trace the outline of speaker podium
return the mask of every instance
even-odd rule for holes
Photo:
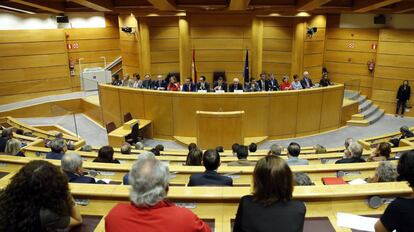
[[[218,146],[222,146],[226,149],[231,149],[232,144],[237,143],[244,144],[243,121],[244,116],[245,112],[243,111],[214,112],[207,111],[196,111],[196,124],[197,142],[198,146],[204,149],[212,149]]]

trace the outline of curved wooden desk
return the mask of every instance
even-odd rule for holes
[[[124,113],[130,112],[134,118],[144,118],[152,121],[154,137],[168,139],[191,138],[196,139],[196,111],[245,111],[243,129],[245,138],[249,141],[260,141],[268,138],[272,139],[302,136],[338,128],[341,123],[341,111],[343,98],[344,86],[340,84],[327,87],[294,91],[239,93],[195,93],[158,91],[137,89],[107,85],[100,85],[99,91],[104,123],[111,121],[120,127]]]

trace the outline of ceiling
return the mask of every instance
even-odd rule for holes
[[[288,15],[294,15],[300,12],[305,11],[309,13],[377,13],[388,14],[395,13],[399,14],[408,13],[414,13],[414,0],[0,0],[0,10],[16,12],[16,9],[36,13],[52,13],[59,14],[67,12],[89,12],[93,11],[98,12],[116,13],[157,12],[173,12],[177,11],[196,12],[217,12],[221,13],[244,12],[252,12],[257,14],[268,13],[276,13]],[[4,6],[9,8],[4,10]]]

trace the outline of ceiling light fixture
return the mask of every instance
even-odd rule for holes
[[[33,12],[24,10],[12,7],[4,6],[6,5],[0,5],[0,8],[4,9],[18,12],[22,13],[31,14],[36,14]]]
[[[308,17],[311,15],[309,13],[305,12],[300,12],[295,15],[297,17]]]

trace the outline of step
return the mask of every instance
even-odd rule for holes
[[[346,98],[352,100],[356,100],[360,95],[360,93],[358,91],[346,90],[344,92],[344,98]]]
[[[358,101],[360,105],[362,104],[366,101],[367,97],[368,96],[362,95],[360,95],[356,100]]]
[[[370,123],[368,124],[372,124],[376,122],[382,118],[385,113],[386,112],[382,109],[380,109],[373,114],[364,120],[366,120]]]
[[[365,120],[351,120],[347,121],[347,126],[368,126],[370,125],[369,121],[368,121],[364,119]]]
[[[373,103],[371,100],[367,99],[367,100],[363,102],[363,103],[359,105],[359,112],[362,112],[368,109]]]
[[[360,114],[364,115],[364,118],[367,118],[376,113],[379,109],[378,105],[374,105],[376,104],[372,105],[366,110],[360,113]]]
[[[358,121],[364,120],[364,115],[362,114],[354,114],[353,116],[352,114],[351,120],[360,120]]]

